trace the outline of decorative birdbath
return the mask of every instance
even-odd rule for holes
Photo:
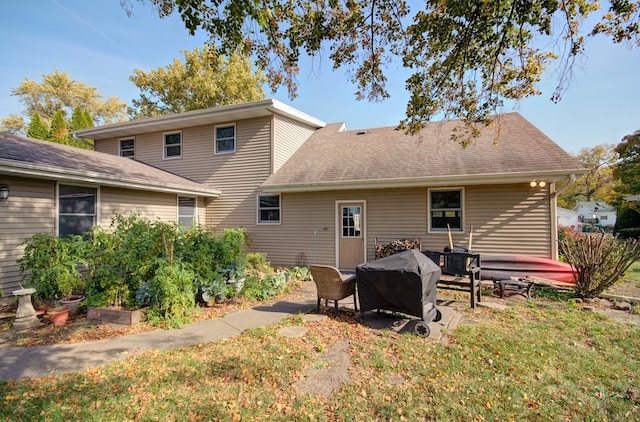
[[[18,307],[16,313],[16,318],[13,324],[13,329],[21,330],[38,326],[41,324],[37,317],[37,315],[31,301],[31,295],[37,290],[33,288],[23,288],[18,290],[12,291],[13,295],[18,297]]]

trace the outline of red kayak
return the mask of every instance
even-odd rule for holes
[[[519,255],[481,255],[481,278],[497,280],[508,279],[511,277],[524,277],[528,276],[570,283],[575,282],[570,264],[561,262],[554,260],[540,257]]]

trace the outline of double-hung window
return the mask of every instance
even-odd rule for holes
[[[463,189],[455,189],[439,190],[434,189],[429,191],[429,225],[431,231],[446,231],[449,229],[453,231],[463,231]]]
[[[194,225],[197,220],[197,215],[196,198],[190,197],[178,197],[178,220],[179,224],[185,227],[190,227]]]
[[[235,125],[226,125],[222,126],[215,126],[215,154],[231,153],[235,152],[236,146],[236,142]]]
[[[65,237],[72,235],[81,235],[85,233],[96,224],[97,212],[97,188],[92,187],[64,185],[60,184],[58,188],[58,236]]]
[[[265,224],[279,224],[281,216],[280,215],[281,204],[280,203],[280,195],[258,195],[258,223]]]
[[[181,132],[177,132],[173,133],[164,133],[164,159],[177,158],[181,158],[181,147],[182,145]]]
[[[134,158],[134,150],[135,142],[134,138],[129,138],[127,139],[120,139],[119,142],[119,154],[121,157]]]

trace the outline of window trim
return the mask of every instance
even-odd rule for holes
[[[118,141],[118,154],[120,157],[134,159],[135,157],[135,137],[127,137],[123,138],[119,138]],[[129,141],[129,140],[133,141],[133,146],[130,150],[134,153],[130,156],[123,156],[122,153],[123,151],[122,146],[122,142],[125,141]]]
[[[188,196],[176,195],[176,207],[177,223],[180,224],[180,216],[181,218],[180,209],[180,198],[190,199],[194,199],[194,209],[192,217],[192,225],[188,226],[183,225],[183,227],[188,228],[192,227],[199,224],[198,202],[198,198],[195,196]]]
[[[440,228],[432,228],[432,217],[431,213],[432,209],[431,192],[435,192],[458,191],[460,192],[460,214],[461,212],[460,221],[461,228],[451,228],[451,232],[460,233],[464,233],[465,221],[465,191],[464,187],[449,187],[445,188],[429,188],[427,192],[427,213],[428,233],[447,233],[447,228],[442,229]]]
[[[283,217],[282,212],[283,211],[282,196],[281,194],[271,194],[261,193],[256,196],[256,211],[257,209],[256,218],[256,225],[281,225]],[[260,217],[261,212],[260,201],[260,197],[272,197],[274,196],[278,197],[278,201],[279,221],[262,221]],[[273,209],[272,207],[268,209]]]
[[[101,206],[100,197],[100,192],[101,190],[99,185],[95,185],[83,183],[64,183],[57,181],[55,189],[55,232],[57,237],[60,237],[60,186],[82,187],[95,189],[95,199],[94,206],[95,208],[93,216],[93,222],[92,227],[96,227],[99,223],[100,219],[100,204]]]
[[[237,148],[237,130],[236,123],[229,123],[231,124],[214,125],[214,155],[221,155],[235,153]],[[217,130],[219,128],[226,128],[229,127],[233,127],[234,131],[233,140],[233,149],[226,151],[218,151],[218,147]]]
[[[162,146],[163,148],[163,159],[165,160],[180,159],[182,156],[183,144],[183,140],[182,131],[173,131],[171,132],[163,132]],[[166,137],[169,135],[179,134],[180,136],[180,143],[178,144],[173,144],[169,146],[179,146],[180,148],[180,154],[175,156],[167,156],[167,150]]]

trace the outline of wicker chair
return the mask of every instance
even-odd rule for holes
[[[317,309],[319,312],[321,299],[325,299],[325,306],[329,300],[334,300],[336,312],[338,308],[338,301],[352,295],[354,296],[354,306],[356,313],[358,309],[356,301],[355,288],[355,275],[343,275],[336,267],[321,265],[311,265],[310,270],[317,289]]]

